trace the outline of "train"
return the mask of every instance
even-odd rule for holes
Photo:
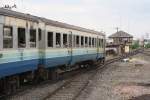
[[[105,62],[105,34],[97,31],[68,24],[61,22],[56,21],[41,17],[36,16],[15,11],[6,9],[0,8],[0,91],[5,94],[9,94],[17,90],[20,86],[26,82],[30,82],[34,80],[45,80],[50,79],[52,80],[57,79],[59,73],[71,70],[78,66],[80,67],[96,62]]]

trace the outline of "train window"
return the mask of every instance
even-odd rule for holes
[[[92,47],[94,47],[94,38],[92,38]]]
[[[88,37],[85,37],[85,47],[88,47]]]
[[[39,27],[38,32],[38,40],[41,41],[42,37],[42,31]]]
[[[56,33],[56,47],[59,48],[61,47],[61,34],[60,33]]]
[[[12,27],[10,27],[4,26],[3,29],[3,48],[13,48],[13,38]]]
[[[85,37],[81,36],[81,45],[83,48],[84,44],[84,38]]]
[[[89,37],[89,47],[91,47],[91,37]]]
[[[76,36],[76,47],[79,47],[79,36]]]
[[[30,47],[35,48],[36,46],[36,30],[34,29],[30,29]]]
[[[47,43],[48,41],[48,47],[53,47],[53,32],[48,32],[47,36],[48,35],[47,37],[48,39]]]
[[[63,47],[68,47],[68,43],[67,40],[68,36],[67,38],[67,34],[63,34]]]
[[[25,48],[26,46],[26,35],[25,28],[18,28],[18,48]]]

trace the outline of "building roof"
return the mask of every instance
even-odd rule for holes
[[[134,37],[126,32],[122,31],[119,31],[109,36],[109,38],[132,38]]]
[[[12,17],[18,18],[31,21],[38,22],[38,17],[28,14],[26,14],[19,12],[14,11],[1,8],[0,9],[0,15],[2,15]]]
[[[0,9],[0,15],[8,16],[22,19],[27,20],[33,21],[38,23],[39,21],[40,20],[44,22],[48,25],[50,25],[58,27],[71,29],[79,31],[91,33],[105,36],[106,35],[102,33],[94,30],[84,28],[77,26],[72,25],[60,22],[48,19],[41,17],[35,16],[28,14],[23,13],[14,11],[1,8]]]

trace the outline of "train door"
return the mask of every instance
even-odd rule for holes
[[[18,27],[17,32],[17,34],[18,38],[17,36],[18,42],[18,51],[20,55],[20,57],[19,55],[21,62],[23,60],[24,56],[24,52],[26,48],[27,44],[27,41],[26,36],[27,38],[26,33],[27,29]]]
[[[38,43],[39,47],[38,45],[39,57],[39,65],[42,66],[47,66],[45,64],[46,52],[46,48],[48,44],[47,45],[48,38],[46,37],[47,35],[46,31],[47,32],[44,24],[42,23],[41,22],[41,27],[38,28]],[[40,26],[40,25],[39,24],[39,26]]]
[[[43,45],[44,43],[42,38],[45,37],[41,35],[44,35],[41,33],[44,33],[42,29],[40,28],[38,28],[38,44],[39,58],[39,65],[43,65],[44,61],[43,56],[44,58],[44,54],[42,50],[44,50],[43,47],[44,49]]]

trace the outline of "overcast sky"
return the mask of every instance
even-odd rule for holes
[[[105,31],[107,36],[115,32],[116,32],[116,27],[119,27],[121,31],[122,30],[128,32],[137,38],[143,37],[142,36],[146,33],[150,33],[150,0],[0,0],[1,4],[1,5],[14,2],[17,4],[17,9],[13,9],[19,11],[26,13],[28,13],[39,16],[44,17],[55,20],[83,27],[93,29],[99,31]]]

